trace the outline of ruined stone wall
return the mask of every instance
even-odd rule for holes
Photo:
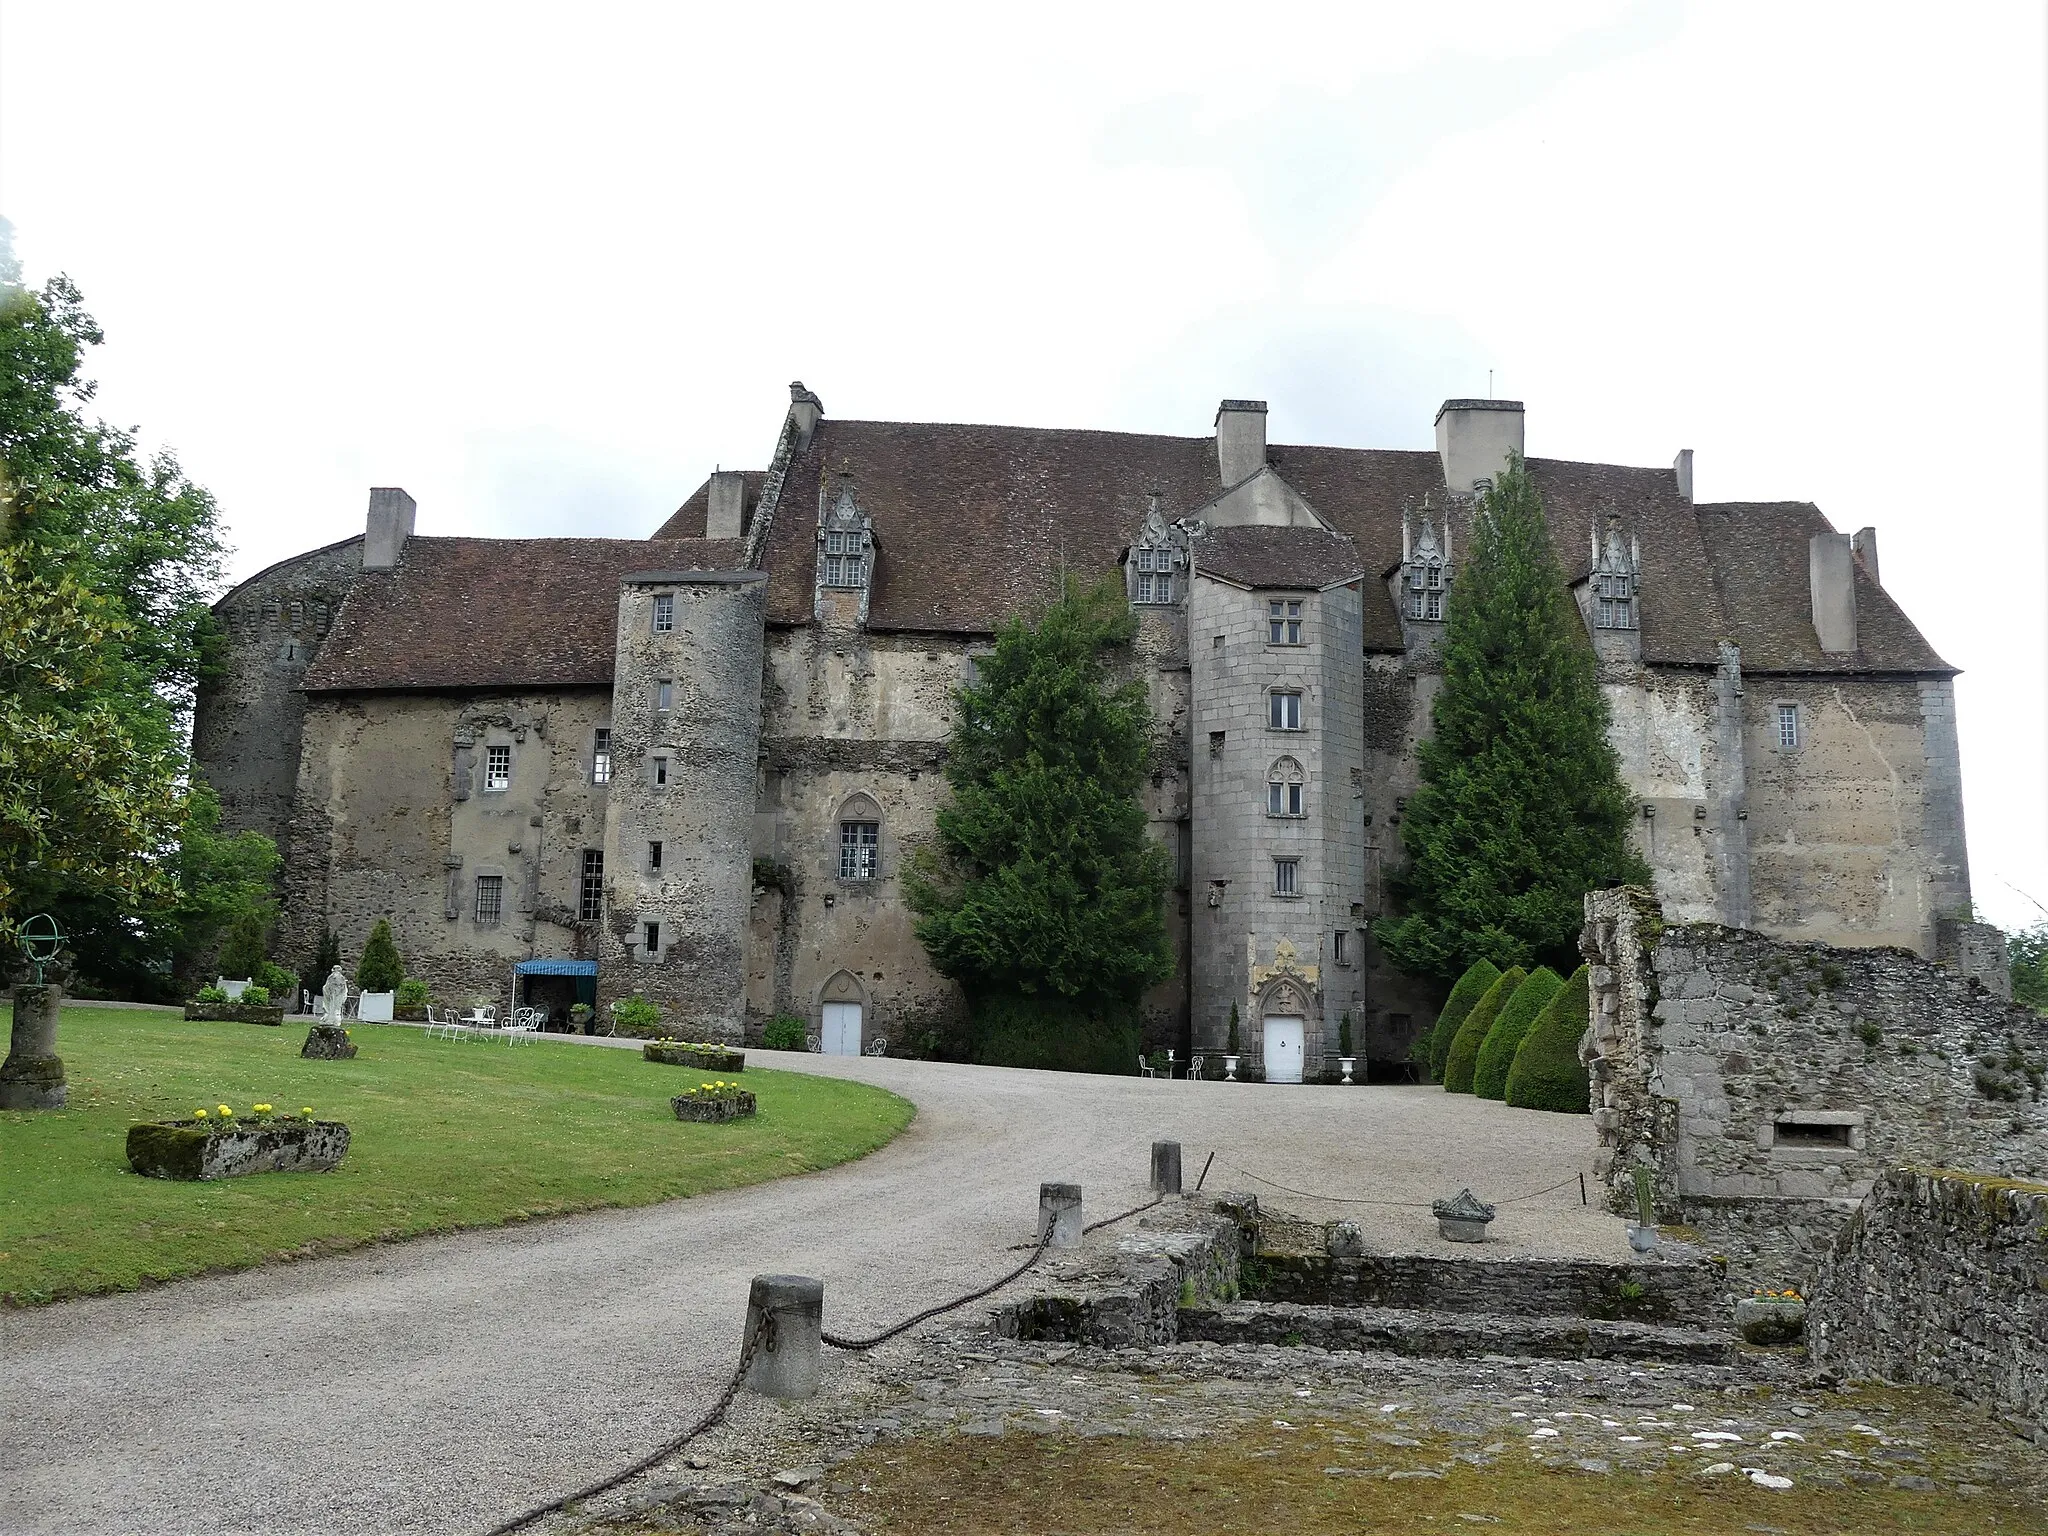
[[[221,797],[224,830],[261,832],[286,851],[300,759],[305,700],[298,687],[361,570],[362,537],[358,536],[281,562],[242,583],[215,603],[213,611],[228,640],[221,673],[200,683],[193,721],[193,753],[200,773]]]
[[[1840,1233],[1813,1289],[1807,1339],[1815,1362],[1841,1372],[1907,1384],[1936,1386],[1991,1408],[2012,1430],[2048,1446],[2048,1185],[2022,1185],[1965,1174],[1904,1169],[1886,1173]]]
[[[1601,1173],[1616,1211],[1633,1209],[1632,1167],[1654,1170],[1661,1216],[1695,1226],[1727,1249],[1736,1266],[1795,1277],[1808,1273],[1826,1241],[1887,1167],[1909,1162],[2028,1177],[2048,1174],[2048,1020],[2003,1001],[1954,972],[1904,951],[1780,943],[1753,932],[1708,925],[1669,925],[1648,893],[1628,889],[1589,894],[1582,948],[1590,963],[1593,1005],[1588,1045]]]
[[[428,980],[439,1002],[508,1001],[513,963],[529,957],[594,958],[594,931],[578,922],[583,851],[602,848],[606,787],[593,782],[593,732],[611,719],[610,694],[586,689],[495,694],[316,695],[308,703],[286,882],[283,949],[293,965],[309,961],[324,925],[334,927],[351,971],[375,919],[388,917],[409,975]],[[479,878],[498,879],[498,919],[479,918]],[[507,750],[510,775],[504,789],[489,787],[488,766],[493,745]]]

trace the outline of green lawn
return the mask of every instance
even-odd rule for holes
[[[666,1099],[706,1074],[644,1062],[636,1052],[551,1042],[442,1042],[402,1026],[354,1025],[355,1061],[310,1063],[298,1057],[306,1027],[190,1022],[170,1013],[66,1006],[57,1041],[69,1075],[69,1107],[53,1113],[0,1112],[0,1301],[23,1304],[112,1290],[213,1270],[338,1251],[367,1242],[602,1207],[646,1204],[828,1167],[880,1148],[909,1124],[914,1108],[900,1097],[857,1083],[749,1068],[742,1081],[759,1096],[757,1118],[720,1126],[677,1122]],[[202,1184],[145,1179],[128,1170],[123,1143],[132,1122],[181,1117],[224,1101],[244,1115],[255,1101],[349,1123],[354,1137],[343,1167],[330,1174],[272,1174]]]

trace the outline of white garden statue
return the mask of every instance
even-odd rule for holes
[[[350,987],[338,963],[331,971],[323,986],[321,997],[321,1015],[328,1024],[339,1024],[343,1016]]]

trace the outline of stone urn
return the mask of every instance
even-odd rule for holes
[[[1352,1056],[1340,1056],[1341,1085],[1352,1085],[1356,1058]]]
[[[347,1152],[351,1133],[345,1123],[290,1117],[227,1122],[189,1120],[131,1125],[125,1148],[132,1169],[143,1176],[167,1179],[210,1181],[265,1172],[329,1171],[338,1166]]]
[[[1789,1293],[1780,1295],[1762,1294],[1743,1298],[1736,1303],[1734,1318],[1737,1331],[1746,1342],[1759,1346],[1780,1347],[1798,1343],[1804,1336],[1808,1306],[1804,1298]]]
[[[1646,1254],[1654,1251],[1658,1245],[1658,1230],[1655,1226],[1638,1223],[1630,1223],[1627,1229],[1628,1240],[1632,1250],[1638,1253]]]
[[[1225,1070],[1225,1081],[1237,1082],[1236,1074],[1239,1057],[1235,1054],[1225,1054],[1224,1058]]]
[[[1496,1213],[1495,1207],[1478,1199],[1469,1189],[1463,1189],[1454,1199],[1433,1201],[1432,1211],[1439,1224],[1440,1235],[1449,1241],[1481,1244],[1486,1240],[1487,1228]]]

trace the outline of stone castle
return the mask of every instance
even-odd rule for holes
[[[330,925],[354,952],[377,916],[390,918],[409,969],[442,994],[565,1004],[645,992],[680,1034],[731,1035],[781,1013],[802,1016],[832,1051],[907,1044],[959,1020],[963,1001],[916,942],[900,879],[908,851],[932,833],[956,698],[1000,624],[1046,599],[1062,573],[1122,573],[1139,629],[1124,663],[1147,681],[1157,730],[1146,810],[1178,873],[1168,915],[1180,965],[1146,1000],[1147,1044],[1220,1051],[1235,1010],[1244,1053],[1276,1080],[1322,1072],[1348,1014],[1360,1057],[1395,1063],[1433,1017],[1440,989],[1389,968],[1372,941],[1439,675],[1436,653],[1477,493],[1525,440],[1521,402],[1451,399],[1436,413],[1436,452],[1269,445],[1264,402],[1224,400],[1208,437],[834,420],[797,384],[765,471],[718,472],[646,540],[418,536],[404,490],[372,490],[365,534],[273,565],[219,600],[230,661],[198,699],[194,749],[233,826],[272,835],[286,856],[283,951],[301,959]],[[1951,669],[1881,586],[1874,532],[1841,533],[1805,502],[1696,504],[1690,450],[1662,469],[1530,459],[1603,679],[1640,848],[1671,921],[1720,923],[1790,940],[1935,952],[1961,932],[1969,898]]]

